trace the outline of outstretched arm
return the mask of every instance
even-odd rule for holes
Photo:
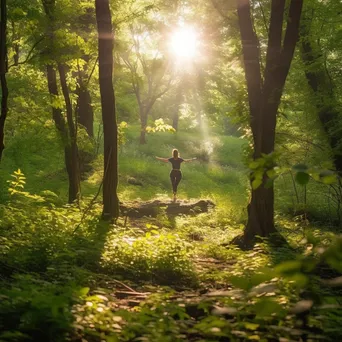
[[[154,157],[158,160],[165,162],[169,162],[170,161],[166,158],[163,158],[155,156],[157,157]]]
[[[194,157],[196,158],[186,159],[184,159],[184,162],[190,162],[195,160],[198,158]]]

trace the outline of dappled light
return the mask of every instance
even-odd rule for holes
[[[271,0],[267,1],[237,0],[188,1],[40,0],[20,1],[0,0],[0,342],[7,342],[184,342],[258,341],[305,342],[342,341],[342,134],[341,106],[342,102],[342,34],[340,1]]]

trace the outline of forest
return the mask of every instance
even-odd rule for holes
[[[255,341],[276,342],[342,341],[342,1],[336,0],[0,0],[0,342],[33,341],[117,342],[122,341],[173,342]]]

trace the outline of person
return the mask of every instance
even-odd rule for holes
[[[165,162],[170,162],[172,165],[172,169],[170,173],[170,178],[172,186],[173,194],[173,201],[176,201],[177,197],[177,189],[180,182],[182,178],[181,165],[182,162],[190,162],[197,159],[198,158],[185,159],[181,158],[178,150],[173,148],[172,153],[172,157],[170,158],[164,158],[156,157],[156,159]]]

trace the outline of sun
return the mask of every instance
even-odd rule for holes
[[[193,59],[197,56],[198,52],[198,46],[199,42],[198,40],[198,36],[194,28],[190,27],[182,27],[175,31],[174,31],[171,37],[170,47],[171,53],[175,55],[179,60],[189,60]]]

